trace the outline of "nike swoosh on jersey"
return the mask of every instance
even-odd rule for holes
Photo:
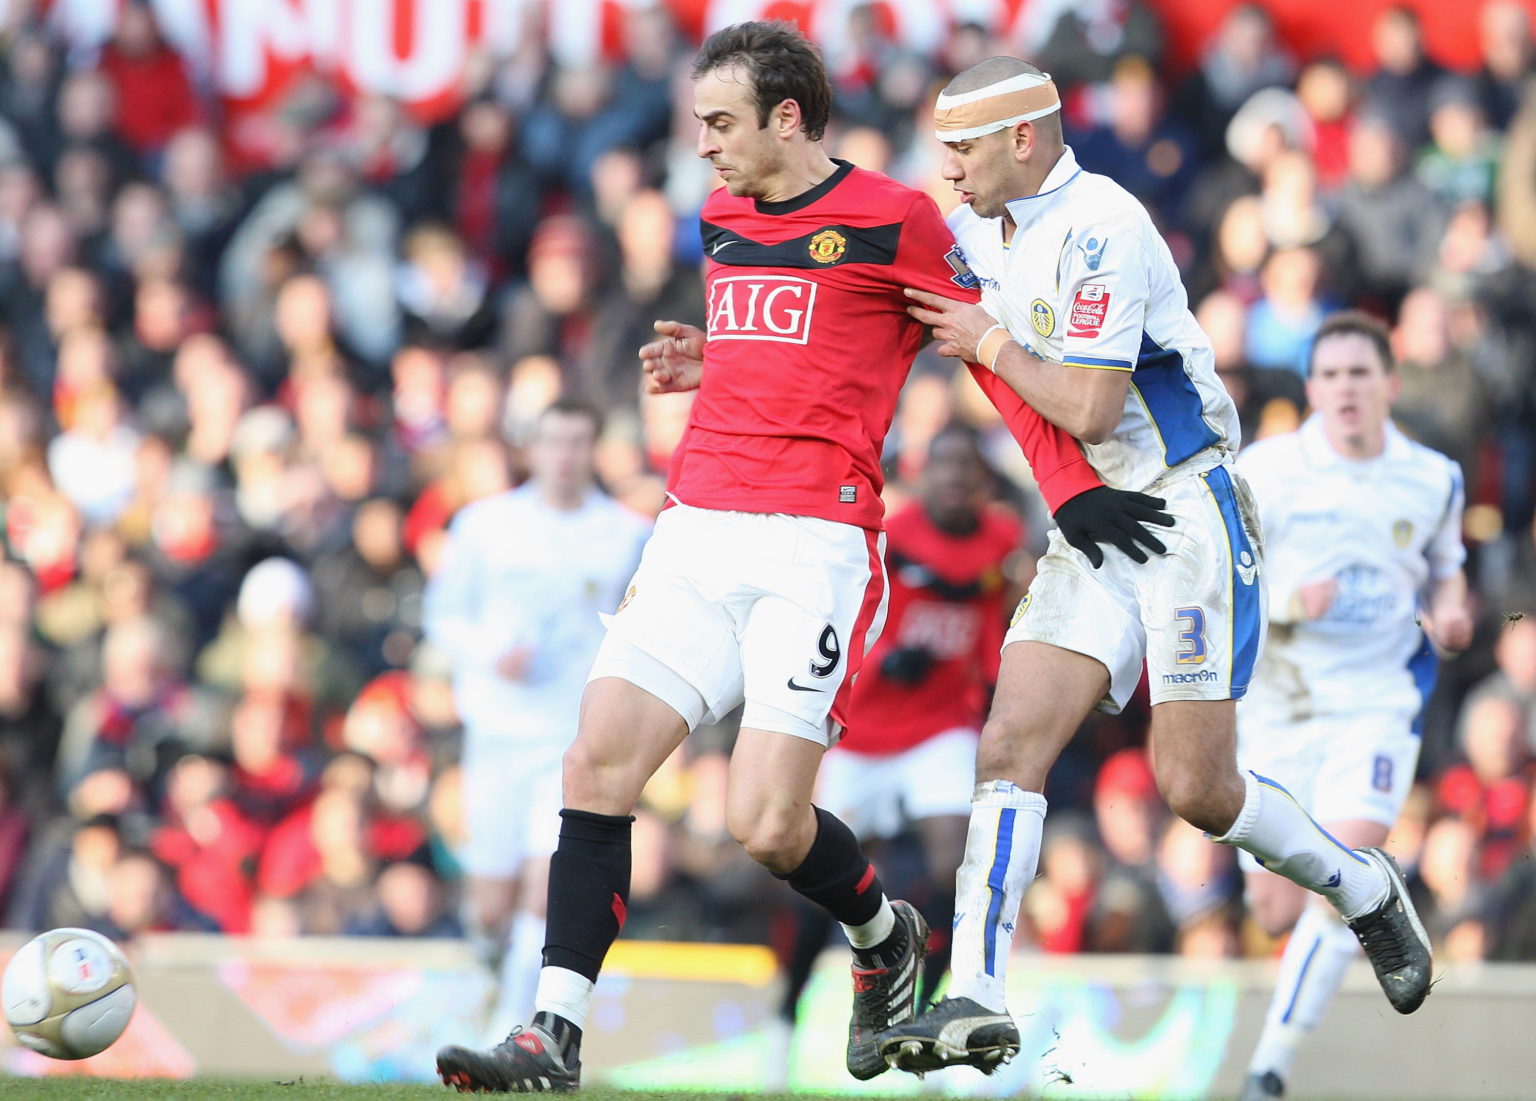
[[[805,692],[820,692],[825,690],[815,686],[804,686],[799,684],[794,681],[793,677],[788,679],[787,684],[791,690]]]

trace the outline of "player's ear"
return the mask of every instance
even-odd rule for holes
[[[1015,160],[1021,163],[1028,160],[1034,148],[1036,135],[1033,123],[1029,121],[1024,121],[1015,125],[1011,130],[1012,140],[1012,150]]]
[[[790,137],[801,128],[802,114],[800,104],[794,99],[790,98],[782,101],[775,107],[770,117],[770,123],[779,137]]]

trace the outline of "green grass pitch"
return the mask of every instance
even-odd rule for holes
[[[40,1079],[0,1077],[0,1101],[160,1101],[364,1101],[426,1101],[448,1101],[462,1095],[441,1085],[399,1084],[344,1084],[322,1078],[286,1081],[194,1079],[186,1081],[146,1080],[125,1081],[79,1077]],[[741,1094],[636,1092],[598,1087],[584,1089],[578,1094],[582,1101],[745,1101]],[[752,1101],[817,1101],[817,1095],[801,1094],[752,1094]],[[832,1101],[829,1094],[821,1101]]]

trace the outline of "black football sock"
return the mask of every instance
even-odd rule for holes
[[[813,807],[817,820],[817,833],[810,849],[801,864],[786,876],[782,876],[796,892],[825,909],[835,920],[846,926],[864,925],[876,916],[884,899],[883,887],[874,867],[864,855],[854,834],[841,820],[819,807]],[[898,935],[904,937],[904,930],[898,922],[892,936],[876,948],[856,951],[860,957],[881,956]]]
[[[565,968],[595,982],[609,948],[620,933],[626,917],[631,871],[631,816],[613,816],[563,808],[558,848],[551,858],[543,966]]]

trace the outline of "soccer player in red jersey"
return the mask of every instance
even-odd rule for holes
[[[822,144],[831,91],[816,50],[788,23],[744,23],[717,32],[704,43],[694,65],[698,149],[725,181],[702,210],[709,333],[665,321],[640,355],[652,392],[700,389],[668,480],[673,504],[663,512],[589,674],[575,742],[564,756],[560,844],[551,861],[546,941],[533,1021],[487,1052],[447,1046],[436,1059],[442,1080],[463,1090],[534,1092],[570,1090],[579,1086],[579,1045],[598,971],[624,921],[629,882],[631,813],[645,783],[693,727],[745,703],[726,794],[728,828],[753,857],[842,924],[854,949],[854,1012],[848,1044],[848,1070],[866,1079],[887,1069],[872,1043],[876,1032],[912,1017],[927,925],[908,903],[890,901],[847,825],[810,802],[821,756],[844,726],[854,679],[886,615],[879,456],[902,383],[926,332],[906,314],[905,285],[976,300],[975,282],[931,199],[879,175],[830,159]],[[1073,441],[1014,399],[1004,410],[1060,523],[1086,538],[1163,548],[1126,510],[1157,500],[1107,490],[1091,473]]]

